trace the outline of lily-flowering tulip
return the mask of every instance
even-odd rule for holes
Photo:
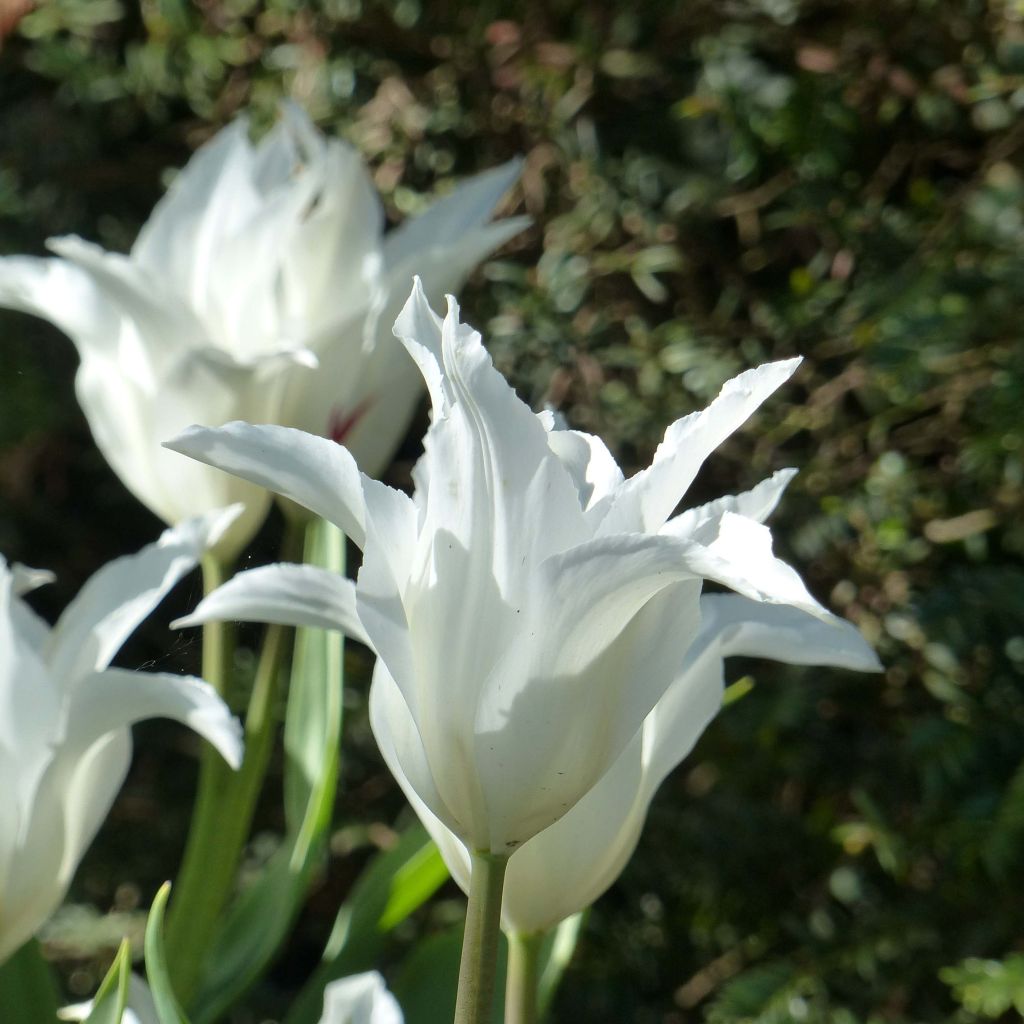
[[[241,728],[212,688],[200,679],[179,675],[109,668],[110,661],[136,626],[230,525],[240,510],[235,508],[184,522],[135,555],[115,560],[96,572],[50,629],[18,595],[46,581],[48,574],[10,567],[0,558],[0,831],[0,963],[36,932],[62,900],[78,863],[104,819],[126,775],[131,755],[131,723],[158,715],[178,719],[206,738],[234,768],[241,759]]]
[[[169,446],[284,494],[344,529],[365,552],[356,584],[310,567],[272,566],[242,574],[206,599],[190,621],[236,617],[336,627],[367,641],[384,664],[371,689],[371,719],[379,744],[398,775],[460,840],[481,855],[505,856],[565,815],[612,767],[679,671],[699,631],[702,579],[714,579],[755,600],[787,604],[827,618],[793,569],[774,558],[765,519],[792,474],[781,473],[752,490],[669,518],[706,456],[794,372],[799,360],[763,365],[730,381],[709,408],[670,425],[650,467],[627,480],[599,438],[557,428],[552,416],[533,414],[494,368],[478,334],[460,323],[454,299],[442,324],[418,284],[394,328],[425,377],[434,412],[411,499],[360,474],[349,452],[324,440],[281,428],[243,424],[187,431]]]
[[[71,337],[81,359],[75,387],[98,447],[129,490],[168,524],[237,501],[248,506],[223,545],[238,549],[262,521],[269,499],[263,491],[162,450],[158,443],[193,423],[215,425],[234,419],[288,424],[346,441],[363,469],[375,475],[386,466],[409,423],[422,389],[415,367],[389,336],[415,268],[429,268],[429,285],[436,295],[459,288],[476,264],[524,226],[523,218],[487,223],[495,205],[519,172],[515,162],[476,177],[397,230],[384,234],[384,212],[358,152],[339,140],[323,138],[299,109],[288,104],[278,125],[254,146],[249,140],[249,122],[240,117],[198,151],[154,210],[128,256],[112,253],[72,236],[48,241],[57,258],[0,258],[0,305],[46,318]]]
[[[320,1024],[403,1024],[403,1016],[397,1001],[387,988],[381,975],[376,970],[341,979],[328,985],[325,991],[323,1013]]]
[[[544,932],[593,903],[619,876],[637,846],[651,800],[664,778],[686,757],[721,705],[726,656],[764,657],[792,664],[830,666],[859,671],[877,671],[881,667],[871,647],[848,622],[826,622],[793,608],[756,602],[738,595],[702,596],[700,628],[680,671],[622,754],[600,781],[563,817],[523,845],[509,861],[503,894],[502,921],[505,931],[529,935]],[[454,878],[467,893],[470,885],[470,853],[460,840],[432,814],[409,783],[398,774],[405,793],[437,843]],[[393,750],[384,754],[393,771],[401,772],[401,761]],[[376,672],[387,671],[379,661]]]
[[[320,1024],[404,1024],[401,1009],[379,973],[373,971],[341,979],[328,985],[325,991],[324,1006]],[[128,1002],[120,1024],[160,1024],[160,1019],[151,993],[145,982],[135,974],[130,977]],[[85,1021],[93,1007],[91,1001],[66,1007],[60,1013],[61,1020]]]

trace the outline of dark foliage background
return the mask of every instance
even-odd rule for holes
[[[694,500],[748,486],[784,464],[802,469],[773,523],[778,548],[801,568],[816,593],[875,642],[887,667],[881,678],[733,663],[749,692],[729,706],[657,798],[640,851],[617,887],[594,908],[554,1009],[558,1021],[737,1024],[1011,1020],[1024,1008],[1024,919],[1020,895],[1024,827],[1024,349],[1019,340],[1024,234],[1024,7],[1014,0],[736,0],[453,3],[253,0],[51,0],[18,19],[19,0],[3,0],[0,60],[0,253],[40,253],[46,236],[71,232],[125,250],[162,190],[165,172],[243,108],[268,125],[280,96],[293,95],[321,125],[362,149],[396,222],[455,179],[521,152],[527,159],[516,203],[535,225],[474,276],[463,306],[527,401],[557,405],[573,424],[602,435],[628,466],[646,462],[668,421],[707,402],[728,375],[767,358],[806,357],[795,380],[713,458],[694,488]],[[3,313],[0,323],[0,547],[8,557],[58,569],[61,583],[42,599],[52,616],[99,563],[153,539],[158,524],[134,503],[95,452],[71,391],[75,359],[70,343],[39,321]],[[73,993],[89,990],[123,927],[134,928],[181,845],[193,773],[186,736],[159,724],[139,730],[137,765],[111,818],[48,941]],[[272,1016],[317,957],[334,909],[374,843],[384,843],[401,805],[375,753],[362,713],[366,663],[351,655],[348,743],[334,857],[287,954],[238,1021]],[[165,633],[165,608],[125,653],[125,663],[194,666],[194,641]],[[412,943],[458,913],[451,890],[393,940],[392,971]],[[279,824],[268,800],[253,853]],[[392,474],[402,481],[416,449],[411,441]],[[252,557],[274,551],[273,522]],[[172,598],[181,607],[195,600],[196,582]],[[113,916],[82,918],[87,904]]]

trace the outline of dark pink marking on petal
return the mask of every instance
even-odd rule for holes
[[[340,409],[333,409],[330,416],[326,436],[337,443],[343,444],[346,438],[354,427],[365,414],[374,401],[371,397],[367,397],[358,404],[352,411],[347,413]]]

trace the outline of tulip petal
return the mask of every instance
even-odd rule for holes
[[[443,372],[448,408],[432,426],[425,440],[430,485],[425,504],[425,530],[433,523],[451,532],[460,544],[480,560],[475,571],[494,576],[503,596],[512,601],[534,566],[551,553],[567,549],[585,533],[576,490],[569,473],[548,446],[546,429],[494,367],[478,333],[460,323],[458,304],[450,297],[447,315],[438,333],[435,319],[429,316],[426,297],[418,281],[409,302],[422,308],[415,322],[428,330],[414,339],[420,346],[418,358],[434,358]],[[540,507],[547,511],[543,519],[536,513]]]
[[[405,347],[423,376],[432,405],[432,419],[436,421],[446,416],[452,400],[451,388],[442,371],[443,359],[441,348],[443,321],[433,310],[426,296],[421,279],[417,276],[413,280],[412,290],[394,324],[393,332]]]
[[[196,566],[205,551],[216,543],[241,513],[241,506],[233,506],[188,521],[164,532],[159,541],[134,554],[117,559],[105,565],[90,578],[62,614],[51,632],[46,652],[49,671],[58,684],[71,685],[84,673],[105,668],[127,638],[180,578]]]
[[[777,604],[789,605],[830,621],[834,618],[808,591],[796,570],[773,555],[771,533],[767,527],[743,516],[727,511],[719,519],[715,539],[706,545],[690,542],[686,560],[692,571],[726,586],[751,599]]]
[[[825,621],[792,607],[767,604],[736,595],[714,594],[702,597],[701,607],[704,621],[695,649],[704,645],[706,636],[713,636],[722,657],[740,656],[770,659],[788,664],[826,666],[864,672],[880,672],[883,667],[877,655],[855,626],[842,618],[832,617]]]
[[[64,850],[57,878],[65,889],[71,882],[76,869],[106,817],[128,773],[132,753],[131,733],[125,729],[118,729],[104,736],[94,743],[68,767],[57,797],[61,804],[64,822]],[[33,822],[39,841],[46,842],[48,830],[46,821]],[[58,754],[56,770],[62,772]]]
[[[378,972],[372,971],[347,977],[329,984],[325,989],[323,1012],[320,1024],[402,1024],[403,1016],[397,1000],[387,989],[383,979]]]
[[[607,772],[562,818],[524,844],[509,861],[505,882],[503,922],[506,929],[527,933],[546,931],[594,902],[613,884],[630,859],[638,843],[649,804],[643,793],[643,738],[639,731]],[[565,865],[568,870],[553,870],[554,865]],[[438,844],[444,853],[448,844]],[[455,870],[452,875],[462,884]]]
[[[172,718],[186,725],[209,741],[231,767],[236,768],[241,764],[242,750],[241,727],[214,689],[203,680],[189,676],[108,668],[84,677],[71,694],[67,712],[68,732],[59,756],[77,758],[97,740],[112,732],[149,718],[160,717]]]
[[[365,538],[365,502],[362,477],[350,453],[335,442],[290,428],[268,425],[254,425],[236,421],[217,428],[190,427],[172,440],[164,442],[165,447],[264,487],[292,500],[336,525],[361,548]]]
[[[668,521],[659,532],[663,535],[692,539],[705,544],[712,542],[717,534],[723,515],[727,512],[732,512],[759,523],[764,522],[776,508],[787,486],[797,473],[796,469],[784,469],[777,472],[748,491],[737,495],[727,495],[706,504],[686,510]]]
[[[384,254],[386,266],[397,267],[408,262],[416,264],[424,251],[436,247],[451,246],[455,257],[469,234],[479,230],[490,217],[499,200],[518,178],[522,169],[522,161],[517,159],[477,175],[460,184],[447,196],[433,203],[423,214],[408,221],[384,237]],[[525,219],[516,223],[506,219],[493,226],[508,237],[520,231],[529,221]]]
[[[164,279],[123,255],[108,252],[75,236],[48,239],[47,247],[89,275],[100,293],[111,305],[132,320],[138,332],[139,341],[133,351],[126,350],[123,341],[118,351],[118,360],[132,359],[121,371],[132,379],[157,389],[160,376],[167,366],[184,352],[203,348],[206,343],[206,330],[189,307],[165,287]]]
[[[0,306],[40,317],[52,323],[72,339],[80,351],[93,350],[115,357],[121,332],[121,317],[106,301],[94,282],[86,272],[70,263],[57,259],[11,256],[0,258]]]
[[[14,576],[0,558],[0,758],[12,758],[18,765],[18,771],[7,777],[15,803],[21,796],[30,799],[48,754],[53,721],[60,716],[60,694],[50,678],[37,646],[46,628],[14,593]],[[30,627],[27,634],[21,627],[26,624]]]
[[[19,596],[30,592],[44,585],[52,583],[56,580],[55,574],[50,571],[31,568],[18,563],[11,565],[13,593]]]
[[[357,614],[354,583],[336,573],[315,566],[278,563],[239,573],[204,598],[192,613],[173,622],[171,628],[195,626],[212,621],[250,621],[339,630],[349,637],[367,643],[366,636]]]
[[[651,709],[671,683],[697,628],[699,583],[691,581],[668,586],[649,601],[623,626],[616,627],[616,640],[586,666],[571,674],[535,671],[533,685],[523,686],[504,708],[506,716],[499,730],[489,731],[492,718],[481,714],[476,745],[482,789],[488,796],[487,809],[492,849],[526,840],[558,820],[598,782],[631,742]],[[488,681],[488,696],[496,692],[500,674]],[[501,688],[511,688],[510,672]]]
[[[663,525],[692,482],[707,456],[748,419],[766,399],[794,373],[802,360],[798,358],[763,365],[740,374],[725,384],[717,398],[705,409],[678,420],[669,426],[650,466],[626,481],[610,502],[600,528],[603,534],[640,530],[655,531]]]
[[[702,626],[685,660],[678,680],[669,688],[644,726],[649,764],[644,779],[648,802],[663,779],[686,757],[708,721],[716,714],[724,687],[724,658],[734,656],[766,658],[790,664],[830,666],[859,671],[877,671],[882,668],[873,650],[850,623],[832,616],[827,621],[792,607],[767,603],[732,594],[711,594],[701,598]]]
[[[374,668],[369,697],[369,710],[371,727],[383,758],[403,790],[415,806],[420,802],[450,828],[464,832],[465,824],[457,821],[441,795],[434,780],[418,726],[398,685],[389,672],[383,660],[378,660]]]
[[[179,171],[167,192],[157,204],[132,247],[131,258],[155,273],[168,278],[179,293],[194,299],[202,295],[214,264],[215,250],[219,240],[249,220],[260,207],[259,197],[252,179],[252,148],[248,138],[249,127],[248,118],[238,117],[195,152],[185,167]]]
[[[613,494],[623,484],[623,473],[602,440],[596,436],[579,431],[548,428],[548,444],[569,472],[576,485],[583,510],[589,511]]]

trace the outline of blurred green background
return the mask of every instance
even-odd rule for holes
[[[825,603],[861,626],[888,666],[879,677],[731,662],[747,693],[727,708],[658,796],[639,852],[618,885],[592,911],[554,1009],[557,1021],[740,1024],[1017,1020],[1024,1009],[1024,352],[1020,337],[1024,226],[1024,5],[1018,0],[734,0],[451,3],[251,0],[50,0],[33,10],[2,0],[0,21],[0,253],[41,253],[46,236],[71,232],[124,251],[169,179],[200,142],[245,108],[264,126],[285,94],[364,153],[395,223],[462,176],[523,153],[522,185],[506,206],[531,214],[535,226],[479,270],[463,293],[465,318],[483,330],[496,360],[529,402],[559,407],[573,425],[602,435],[628,469],[647,462],[667,422],[706,403],[730,374],[772,357],[805,356],[797,378],[711,460],[692,491],[692,502],[751,485],[782,465],[802,470],[772,523],[777,546]],[[61,573],[41,602],[52,616],[98,564],[153,539],[159,524],[132,501],[94,449],[73,395],[74,349],[42,322],[0,314],[0,551]],[[123,927],[133,931],[180,850],[194,771],[188,735],[159,724],[139,729],[135,769],[47,942],[73,993],[91,990]],[[350,651],[347,742],[333,856],[285,955],[236,1021],[272,1020],[313,965],[339,902],[374,846],[386,845],[402,804],[373,747],[364,716],[367,658]],[[123,664],[195,667],[194,635],[166,633],[167,607],[122,655]],[[411,945],[459,917],[451,887],[394,935],[381,966],[393,979]],[[251,855],[257,860],[281,825],[272,786]],[[389,477],[406,483],[423,418]],[[271,558],[279,522],[270,522],[251,559]],[[195,602],[196,581],[177,591],[171,611]]]

